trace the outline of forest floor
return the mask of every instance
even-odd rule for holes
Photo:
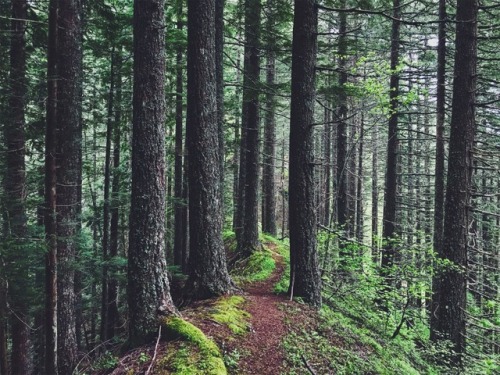
[[[282,295],[278,295],[274,293],[274,286],[280,279],[285,267],[281,256],[275,256],[276,266],[275,270],[269,279],[251,284],[246,289],[247,310],[251,315],[250,323],[251,329],[250,333],[245,336],[240,345],[242,351],[248,354],[239,361],[239,370],[241,374],[271,375],[281,373],[285,357],[284,351],[281,344],[287,332],[284,322],[284,312],[279,305],[287,302],[286,298]]]
[[[286,294],[289,270],[289,251],[286,243],[271,239],[263,239],[263,250],[232,268],[232,276],[241,289],[239,293],[196,302],[181,311],[182,318],[173,318],[162,325],[162,336],[157,341],[123,354],[119,346],[102,354],[96,359],[83,364],[74,374],[153,375],[283,375],[324,374],[349,375],[387,374],[436,374],[443,373],[430,366],[426,352],[420,352],[416,346],[422,334],[415,329],[404,330],[396,339],[391,338],[395,326],[388,325],[388,318],[372,309],[368,301],[353,297],[351,288],[343,294],[339,288],[335,294],[325,294],[323,309],[316,311],[299,300],[290,301]],[[233,254],[234,241],[226,238],[229,255]],[[171,335],[174,324],[178,330]]]

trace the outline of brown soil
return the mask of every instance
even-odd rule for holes
[[[262,282],[257,282],[245,288],[248,295],[246,298],[248,302],[247,309],[251,315],[251,330],[238,345],[239,350],[246,355],[240,360],[238,372],[240,374],[271,375],[280,374],[283,367],[284,359],[284,352],[282,346],[282,340],[286,333],[286,327],[284,323],[284,315],[283,311],[279,309],[279,305],[287,302],[286,297],[273,294],[273,287],[279,280],[284,269],[283,260],[276,255],[276,269],[271,278]]]

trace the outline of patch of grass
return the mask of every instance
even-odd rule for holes
[[[203,332],[192,324],[178,317],[168,317],[163,320],[163,327],[168,338],[182,340],[186,342],[172,355],[167,354],[168,360],[164,357],[162,366],[172,368],[172,374],[181,375],[200,375],[204,374],[215,375],[226,375],[227,371],[223,361],[222,356],[216,344],[205,336]]]
[[[240,296],[230,296],[228,297],[222,297],[217,300],[213,306],[213,310],[210,316],[214,321],[225,325],[235,334],[242,335],[249,331],[249,324],[250,314],[242,308],[242,306],[246,300]]]

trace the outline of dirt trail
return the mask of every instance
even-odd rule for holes
[[[283,349],[281,344],[282,340],[286,333],[286,328],[283,321],[284,317],[283,311],[279,309],[278,304],[286,302],[285,297],[277,295],[273,293],[273,287],[279,280],[284,270],[283,260],[277,254],[276,258],[276,268],[271,277],[265,281],[252,284],[246,288],[247,295],[246,298],[248,302],[247,309],[251,315],[251,332],[247,334],[238,347],[247,354],[240,360],[239,365],[238,373],[244,374],[267,375],[273,375],[280,374],[283,367],[284,357]]]

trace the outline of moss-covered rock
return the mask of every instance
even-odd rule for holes
[[[185,342],[173,355],[169,354],[163,359],[161,367],[166,368],[171,368],[176,375],[226,375],[227,373],[222,357],[218,347],[213,341],[206,337],[202,331],[192,324],[178,317],[168,317],[163,319],[162,324],[164,336],[170,339],[177,339]]]

